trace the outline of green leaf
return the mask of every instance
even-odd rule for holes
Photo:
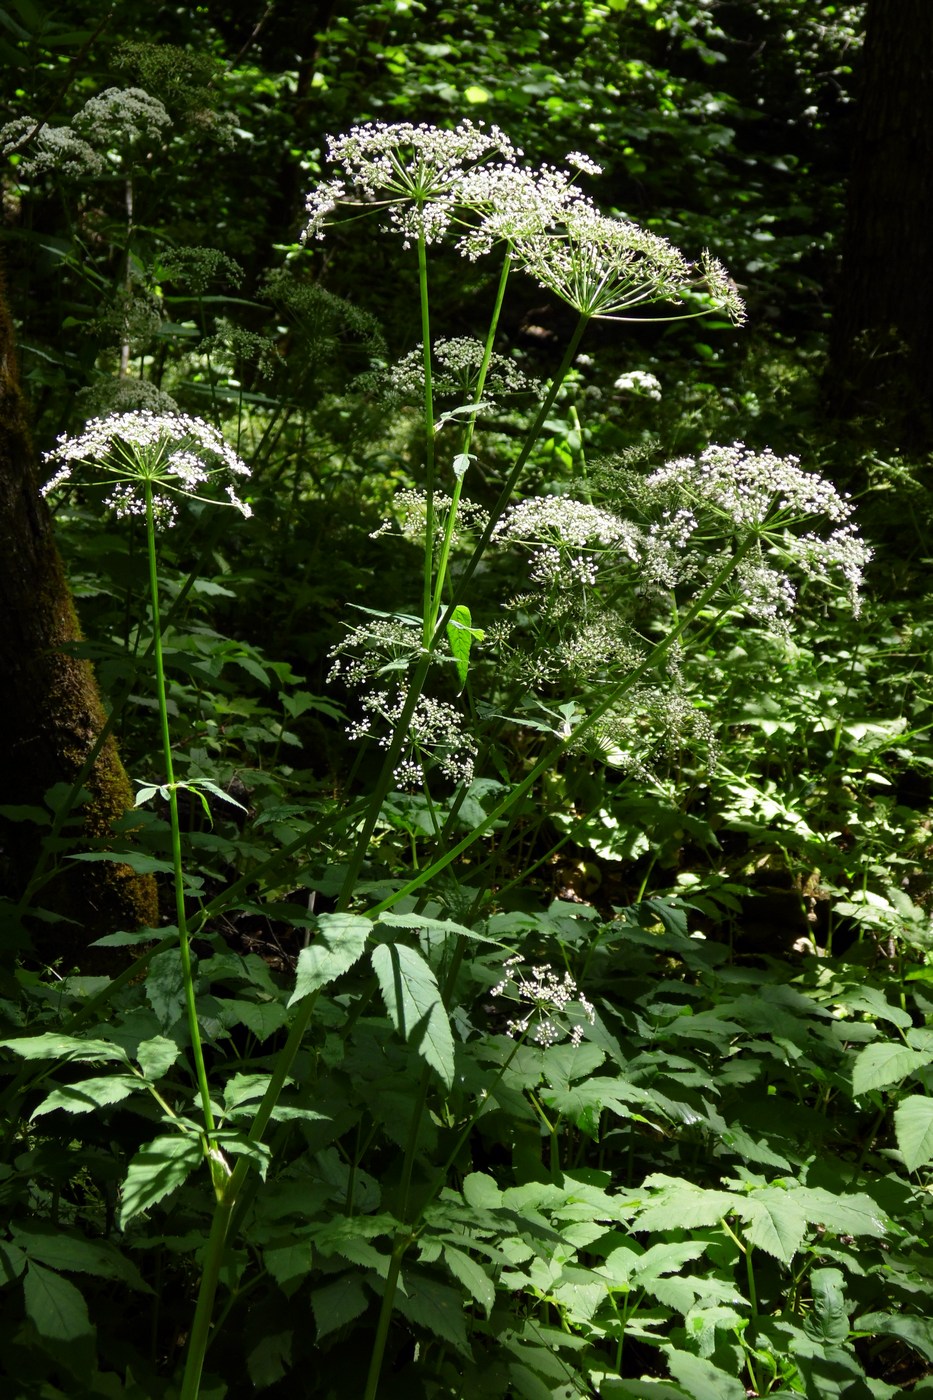
[[[24,1281],[24,1295],[26,1312],[40,1336],[58,1341],[72,1341],[93,1335],[93,1329],[83,1297],[77,1288],[67,1280],[38,1264],[30,1263]]]
[[[890,1225],[874,1200],[865,1193],[837,1194],[822,1188],[803,1187],[794,1190],[794,1200],[805,1213],[810,1223],[820,1225],[837,1234],[865,1235],[880,1237],[889,1232]]]
[[[646,1179],[645,1187],[663,1186],[658,1195],[650,1198],[647,1205],[638,1213],[637,1226],[638,1231],[663,1231],[682,1228],[691,1229],[715,1225],[737,1205],[736,1197],[727,1192],[701,1189],[685,1181],[656,1174]]]
[[[897,1145],[908,1171],[914,1171],[933,1160],[933,1100],[923,1095],[912,1095],[901,1101],[893,1116]]]
[[[146,995],[163,1029],[167,1029],[174,1025],[185,1012],[185,984],[180,948],[170,948],[151,958],[146,978],[145,989]]]
[[[95,1040],[86,1040],[50,1032],[42,1035],[0,1041],[0,1048],[6,1048],[26,1059],[39,1060],[78,1061],[92,1063],[103,1061],[119,1061],[127,1063],[127,1056],[122,1048],[107,1041]]]
[[[488,1318],[495,1301],[495,1288],[489,1276],[479,1263],[467,1254],[451,1245],[445,1245],[443,1249],[444,1260],[451,1273],[468,1291],[474,1300],[482,1306]]]
[[[920,1354],[928,1364],[933,1364],[933,1322],[928,1318],[904,1313],[892,1314],[877,1312],[860,1316],[853,1321],[852,1331],[873,1336],[892,1336],[905,1343]]]
[[[470,609],[464,605],[458,605],[454,609],[446,629],[449,644],[456,663],[461,689],[466,685],[469,669],[469,658],[474,639],[482,640],[484,634],[481,630],[473,629]]]
[[[119,1102],[143,1087],[136,1077],[111,1075],[107,1077],[93,1078],[71,1085],[56,1088],[35,1108],[30,1116],[30,1120],[60,1108],[67,1113],[84,1113]]]
[[[312,944],[299,953],[295,989],[289,1001],[289,1006],[316,992],[351,968],[361,957],[372,929],[372,921],[359,916],[345,913],[321,914],[319,921],[319,930]]]
[[[454,1044],[449,1022],[434,973],[419,953],[403,944],[380,944],[372,952],[372,962],[389,1016],[399,1034],[414,1045],[418,1052],[437,1073],[448,1088],[452,1087],[454,1075]]]
[[[467,1338],[461,1296],[457,1290],[425,1277],[406,1272],[404,1278],[406,1293],[397,1295],[396,1305],[399,1311],[411,1321],[425,1328],[430,1336],[442,1338],[465,1356],[472,1357]]]
[[[311,1306],[314,1316],[319,1341],[328,1334],[353,1321],[365,1311],[368,1305],[367,1296],[356,1273],[346,1273],[335,1282],[314,1290],[311,1295]]]
[[[682,1350],[667,1350],[666,1357],[670,1372],[675,1381],[684,1387],[691,1400],[745,1400],[746,1393],[745,1386],[735,1377],[723,1371],[711,1361]]]
[[[180,1186],[203,1156],[200,1144],[195,1138],[177,1136],[157,1138],[143,1147],[131,1161],[123,1188],[120,1215],[120,1225],[123,1229],[134,1216],[148,1209]]]
[[[291,1331],[277,1333],[265,1333],[254,1348],[247,1354],[247,1368],[251,1382],[256,1390],[266,1389],[285,1377],[290,1368],[293,1336]]]
[[[933,1061],[933,1052],[924,1052],[911,1049],[898,1042],[886,1042],[867,1046],[858,1056],[853,1069],[852,1078],[853,1095],[857,1097],[874,1090],[902,1081],[905,1077]]]
[[[173,874],[174,868],[171,862],[135,852],[114,853],[98,851],[93,851],[69,855],[68,859],[87,862],[108,862],[129,867],[134,873],[142,874],[164,873]]]
[[[285,1008],[278,1002],[253,1002],[239,1000],[226,1003],[226,1009],[233,1013],[241,1024],[245,1025],[258,1041],[263,1042],[286,1024],[288,1019]]]
[[[794,1202],[794,1193],[777,1189],[765,1189],[755,1192],[746,1199],[737,1199],[733,1205],[744,1222],[746,1240],[784,1263],[790,1263],[800,1246],[807,1230],[807,1220],[803,1210]]]
[[[12,1225],[11,1229],[16,1242],[32,1262],[37,1262],[58,1271],[74,1271],[120,1282],[135,1290],[146,1293],[153,1292],[134,1264],[106,1239],[88,1239],[66,1233],[60,1228],[44,1221],[30,1221]]]
[[[844,1298],[844,1276],[840,1270],[833,1268],[817,1268],[810,1274],[810,1281],[813,1298],[813,1312],[806,1318],[804,1326],[807,1333],[814,1340],[832,1344],[845,1343],[849,1334],[849,1319]]]
[[[145,1077],[151,1082],[155,1083],[169,1070],[179,1056],[180,1048],[174,1041],[163,1036],[155,1036],[139,1044],[137,1051],[136,1058]]]

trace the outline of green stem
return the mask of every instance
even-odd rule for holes
[[[429,637],[434,637],[446,577],[454,527],[466,469],[465,463],[463,469],[456,473],[450,508],[448,513],[431,604],[430,622],[426,632]],[[482,360],[473,397],[474,409],[481,403],[492,355],[494,342],[512,263],[511,253],[507,251],[503,264],[494,307],[489,327]],[[468,460],[476,423],[477,414],[475,410],[468,418],[461,448],[461,457]]]
[[[188,1023],[200,1095],[205,1132],[204,1144],[216,1190],[220,1186],[219,1165],[212,1156],[212,1141],[215,1128],[197,1013],[190,947],[186,918],[180,827],[168,715],[158,595],[158,584],[154,513],[151,484],[147,480],[145,489],[146,520],[150,591],[153,625],[153,652],[156,674],[164,768],[169,799],[175,903]]]
[[[423,405],[425,441],[426,514],[423,578],[423,645],[429,646],[432,634],[428,629],[431,609],[433,574],[435,507],[435,433],[432,379],[432,367],[426,246],[424,232],[420,231],[418,239],[418,255],[424,383]]]

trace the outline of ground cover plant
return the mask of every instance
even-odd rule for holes
[[[362,122],[329,139],[308,189],[303,234],[247,295],[231,251],[157,239],[134,216],[165,122],[145,89],[112,89],[86,99],[17,166],[23,185],[115,172],[129,217],[109,228],[118,297],[81,411],[49,441],[44,480],[93,658],[138,799],[117,830],[92,843],[75,836],[82,782],[2,814],[42,838],[40,863],[4,901],[2,1361],[13,1395],[574,1397],[906,1396],[930,1390],[930,1098],[928,831],[929,626],[923,601],[868,586],[870,501],[853,502],[803,455],[715,433],[709,396],[685,429],[664,420],[665,326],[683,322],[728,345],[745,312],[729,272],[701,246],[684,253],[660,230],[605,211],[597,162],[585,151],[539,162],[493,123]],[[125,866],[160,880],[161,922],[103,934],[86,950],[74,925],[54,920],[54,889],[73,863]],[[352,264],[391,267],[409,304],[403,338],[320,277],[335,244]],[[546,359],[510,334],[513,301],[531,294],[566,309],[566,329]],[[78,191],[69,276],[102,212]],[[595,372],[616,337],[626,345],[608,383]],[[469,288],[468,326],[449,313],[458,282]]]

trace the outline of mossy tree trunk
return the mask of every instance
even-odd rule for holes
[[[105,725],[105,713],[90,663],[69,654],[68,645],[80,639],[79,624],[53,534],[51,516],[39,490],[38,475],[19,382],[13,327],[4,286],[0,279],[0,695],[5,757],[0,803],[41,807],[44,794],[56,784],[73,785]],[[118,928],[135,929],[157,923],[156,891],[152,878],[136,876],[125,864],[68,862],[41,891],[35,902],[75,922],[54,924],[54,945],[47,935],[41,940],[44,953],[59,950],[67,960],[79,959],[88,942]],[[85,780],[90,797],[80,809],[85,837],[106,837],[114,821],[133,807],[133,793],[112,738],[107,738]],[[0,821],[3,893],[17,901],[29,883],[40,850],[41,828],[22,822]],[[0,930],[0,951],[17,941],[17,929]]]
[[[868,0],[861,80],[849,178],[841,279],[832,333],[832,398],[845,416],[869,416],[887,424],[899,446],[922,449],[933,446],[933,3],[929,0]]]

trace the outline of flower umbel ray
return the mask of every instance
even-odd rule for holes
[[[610,320],[629,320],[634,307],[657,302],[683,303],[686,292],[701,292],[738,325],[745,319],[744,307],[735,287],[720,264],[705,253],[699,267],[688,261],[681,251],[664,238],[623,219],[606,216],[581,199],[567,208],[562,231],[516,238],[514,248],[519,262],[538,282],[586,317]],[[685,316],[703,313],[687,311]]]
[[[92,420],[77,436],[62,435],[43,460],[58,468],[42,489],[46,495],[73,477],[82,465],[92,467],[91,479],[113,488],[105,503],[119,516],[144,514],[148,491],[161,524],[174,524],[179,497],[237,507],[245,517],[251,514],[250,506],[238,496],[234,483],[236,477],[249,477],[249,469],[217,430],[200,419],[180,414],[159,414],[147,409]]]

